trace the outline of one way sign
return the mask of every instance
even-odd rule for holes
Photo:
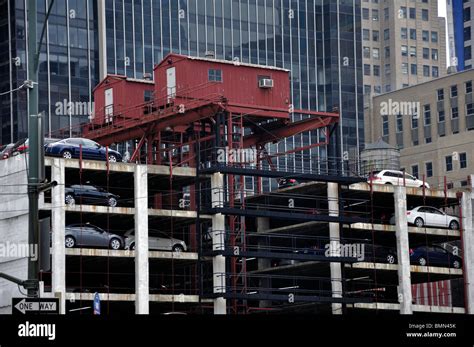
[[[59,299],[47,299],[25,298],[13,298],[12,302],[13,310],[13,314],[23,314],[21,315],[30,314],[59,314]]]

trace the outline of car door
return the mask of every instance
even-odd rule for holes
[[[433,208],[429,207],[425,207],[423,208],[424,212],[424,217],[426,227],[427,226],[437,226],[438,220],[437,221],[437,216]]]
[[[88,203],[92,204],[96,204],[99,200],[100,202],[100,193],[96,187],[92,186],[83,186],[84,193],[83,194],[86,198]]]
[[[445,266],[449,266],[449,254],[447,251],[440,247],[433,247],[433,251],[435,262],[436,265]]]
[[[162,250],[166,250],[168,251],[172,249],[171,240],[166,234],[160,232],[160,233],[155,234],[157,235],[156,241],[157,243],[157,248]]]
[[[427,218],[426,213],[426,207],[422,206],[420,207],[419,207],[417,211],[416,216],[413,221],[416,223],[416,218],[420,217],[421,218],[422,218],[425,224],[425,226],[427,225],[426,218]]]
[[[83,159],[93,160],[96,159],[97,155],[96,156],[94,145],[93,147],[94,142],[87,139],[83,139],[81,140],[82,148],[82,155]]]
[[[74,194],[76,199],[76,203],[79,204],[87,204],[88,202],[88,198],[86,192],[86,190],[84,190],[84,186],[80,185],[74,185],[70,187],[74,190]]]
[[[92,226],[88,229],[90,229],[90,236],[89,243],[90,241],[90,246],[97,247],[108,247],[108,233],[104,231],[104,230],[94,226]]]
[[[81,246],[92,246],[93,244],[93,236],[92,232],[91,227],[83,225],[85,226],[80,226],[76,229],[78,236],[79,234],[78,240],[78,244]]]

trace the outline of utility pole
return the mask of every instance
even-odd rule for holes
[[[45,178],[40,176],[41,168],[39,167],[40,163],[40,159],[38,155],[40,125],[42,126],[38,112],[38,72],[36,58],[38,48],[37,41],[37,0],[28,0],[27,25],[28,39],[28,104],[29,108],[28,123],[29,148],[28,179],[29,217],[28,241],[30,245],[39,245],[39,210],[38,208],[39,186]],[[29,258],[28,267],[28,279],[38,284],[39,263]],[[30,296],[38,296],[38,288],[27,290]]]
[[[55,0],[50,1],[39,41],[37,37],[37,0],[28,0],[27,5],[27,23],[28,71],[28,76],[25,84],[28,89],[28,104],[29,108],[28,123],[29,148],[28,175],[29,220],[28,239],[29,244],[39,246],[41,241],[49,243],[49,240],[39,240],[39,234],[40,227],[39,218],[39,194],[55,186],[55,182],[49,184],[45,182],[44,151],[43,118],[38,109],[38,76],[39,58],[41,47],[45,33],[47,22]],[[38,277],[39,271],[39,260],[34,261],[29,258],[28,267],[28,280],[30,284],[28,291],[29,296],[38,296],[39,281]]]

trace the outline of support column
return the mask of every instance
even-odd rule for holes
[[[406,188],[401,186],[394,186],[394,201],[395,209],[396,231],[397,258],[398,262],[398,298],[400,305],[400,314],[404,314],[406,315],[413,314],[412,302],[411,279],[410,267],[409,244],[407,213]]]
[[[336,263],[330,262],[331,285],[333,298],[342,298],[342,276],[341,263]],[[339,187],[337,183],[328,183],[328,194],[329,216],[335,217],[339,217]],[[329,223],[331,249],[331,253],[335,250],[339,249],[338,245],[340,244],[340,227],[339,223]],[[334,315],[338,315],[342,314],[342,304],[338,303],[332,303],[332,312]],[[330,254],[333,256],[340,256],[340,254]]]
[[[259,217],[257,219],[257,233],[265,232],[270,229],[270,225],[269,218]],[[271,259],[263,258],[258,258],[258,270],[269,268],[271,267]],[[271,288],[272,283],[270,278],[262,278],[259,283],[261,288]],[[268,307],[271,305],[271,301],[261,300],[259,303],[259,307]],[[268,247],[268,243],[267,239],[262,241],[259,241],[258,246],[259,249],[263,247]]]
[[[135,289],[135,310],[136,314],[149,314],[149,260],[148,237],[148,169],[146,165],[135,165],[134,179],[135,201]]]
[[[213,294],[225,294],[226,290],[226,260],[224,256],[220,255],[216,255],[213,259]],[[212,237],[213,251],[221,251],[225,250],[225,215],[219,213],[212,216]],[[224,176],[220,173],[216,173],[212,175],[211,180],[212,208],[218,208],[223,207],[224,201],[224,192],[223,188]],[[219,315],[225,315],[227,312],[227,303],[225,298],[221,297],[214,299],[214,314]]]
[[[59,297],[60,301],[60,314],[65,314],[66,284],[65,278],[66,270],[65,241],[65,171],[64,160],[58,159],[52,160],[51,177],[52,181],[56,181],[58,184],[51,190],[52,204],[52,220],[51,218],[52,228],[52,292],[55,297]]]
[[[462,228],[463,266],[463,271],[465,283],[465,306],[468,314],[474,314],[474,235],[473,224],[472,193],[464,192],[461,199],[462,219]]]

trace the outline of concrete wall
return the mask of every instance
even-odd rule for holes
[[[28,205],[27,186],[26,161],[25,156],[18,156],[7,160],[0,161],[0,244],[3,248],[9,244],[27,244],[28,240]],[[0,255],[0,271],[21,279],[27,279],[27,269],[28,263],[27,258],[7,258]],[[1,278],[0,281],[0,314],[6,314],[11,313],[11,298],[24,296],[18,291],[18,286]]]

